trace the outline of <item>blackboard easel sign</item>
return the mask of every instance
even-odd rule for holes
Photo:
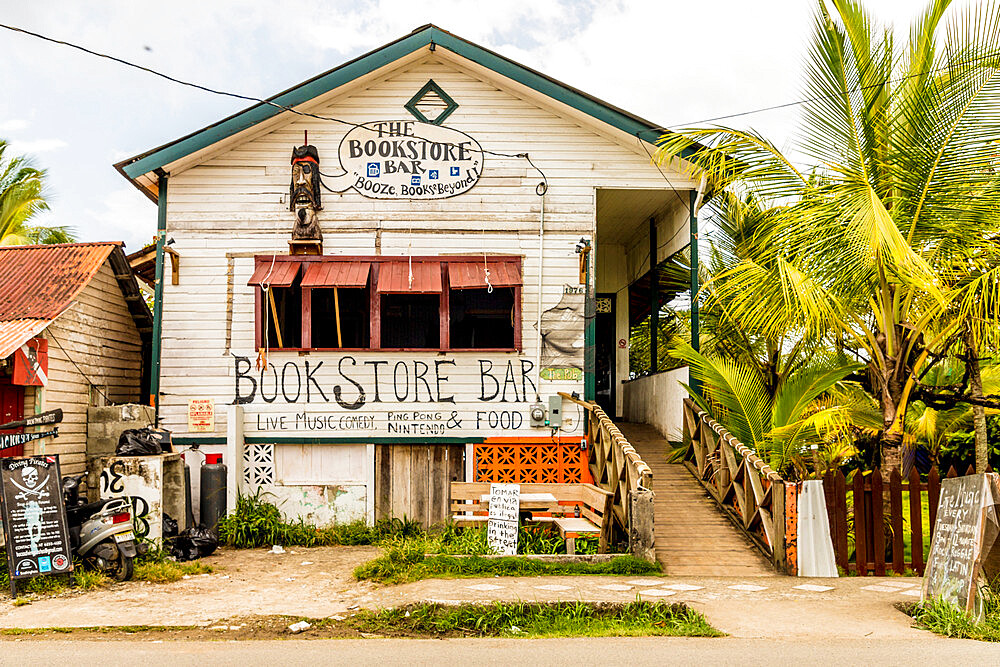
[[[922,599],[939,598],[966,611],[972,611],[976,600],[977,585],[983,574],[983,560],[988,558],[997,539],[1000,522],[998,507],[1000,500],[1000,477],[994,473],[949,478],[942,481],[936,521],[922,587]]]
[[[2,502],[2,517],[6,540],[6,550],[12,597],[17,595],[17,580],[44,575],[64,574],[72,571],[72,555],[61,489],[61,479],[58,455],[0,459],[0,482]]]

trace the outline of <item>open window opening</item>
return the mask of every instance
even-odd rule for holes
[[[440,294],[382,294],[381,299],[381,347],[386,348],[440,348]]]
[[[521,265],[517,257],[490,257],[489,263],[469,257],[321,257],[269,256],[257,256],[255,270],[248,284],[256,287],[257,345],[277,349],[441,349],[520,349],[521,297]]]
[[[513,287],[495,288],[491,292],[487,289],[452,289],[449,295],[450,345],[454,348],[480,349],[485,348],[514,348],[515,295]]]
[[[301,347],[301,312],[302,301],[301,288],[296,285],[288,287],[272,287],[263,295],[267,303],[264,304],[267,311],[265,318],[268,326],[268,343],[270,348],[296,348]]]
[[[368,348],[370,339],[370,297],[368,288],[335,288],[312,289],[311,346],[317,348]]]

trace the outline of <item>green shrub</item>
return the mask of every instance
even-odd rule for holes
[[[403,537],[422,536],[423,532],[418,522],[404,518],[384,519],[377,521],[373,527],[360,520],[343,524],[336,524],[326,527],[318,527],[308,524],[301,518],[294,521],[286,521],[277,506],[265,499],[266,492],[258,489],[253,495],[238,495],[235,511],[220,520],[218,530],[221,543],[238,548],[254,548],[274,545],[293,546],[372,545],[390,537]]]

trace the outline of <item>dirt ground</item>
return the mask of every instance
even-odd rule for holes
[[[235,617],[288,615],[323,618],[369,604],[374,584],[353,581],[352,571],[358,565],[375,557],[378,551],[375,547],[333,547],[309,548],[289,547],[283,555],[271,554],[265,549],[238,550],[222,549],[202,561],[213,566],[213,572],[165,584],[131,581],[92,591],[72,591],[53,597],[35,600],[29,605],[14,607],[10,597],[0,602],[0,627],[30,628],[60,626],[135,625],[196,626],[210,625],[221,619]]]
[[[30,604],[15,607],[11,598],[0,599],[0,629],[7,629],[6,640],[24,639],[25,635],[11,634],[11,629],[117,626],[162,626],[142,634],[146,641],[216,638],[222,640],[253,639],[287,636],[287,624],[299,618],[345,618],[360,609],[377,609],[427,601],[451,604],[500,600],[626,602],[637,599],[682,602],[703,613],[712,625],[733,637],[762,638],[778,635],[791,638],[830,637],[865,639],[913,638],[930,634],[912,628],[911,620],[894,606],[917,599],[920,578],[875,578],[805,579],[790,577],[740,577],[566,576],[423,580],[395,587],[353,580],[354,567],[378,555],[375,547],[289,547],[283,555],[270,554],[267,549],[221,550],[205,561],[214,566],[214,572],[166,584],[127,582],[92,591],[73,591],[56,596],[32,599]],[[295,636],[300,638],[357,637],[357,631],[337,623]],[[84,636],[105,639],[126,637],[129,633],[86,630]]]

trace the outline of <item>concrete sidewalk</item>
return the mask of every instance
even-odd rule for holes
[[[331,547],[310,549],[292,547],[285,555],[272,555],[263,550],[225,551],[211,558],[218,571],[169,584],[129,582],[104,589],[35,600],[29,605],[14,607],[9,598],[0,603],[0,627],[40,628],[58,626],[211,625],[227,618],[278,615],[321,617],[350,613],[360,608],[383,608],[424,601],[448,603],[507,601],[631,601],[636,599],[684,602],[703,613],[716,628],[740,638],[909,638],[932,635],[910,628],[910,619],[894,608],[894,602],[918,600],[919,578],[893,578],[804,579],[780,576],[724,578],[629,576],[584,576],[425,580],[399,586],[382,586],[351,579],[353,567],[373,557],[377,550],[367,547]]]

